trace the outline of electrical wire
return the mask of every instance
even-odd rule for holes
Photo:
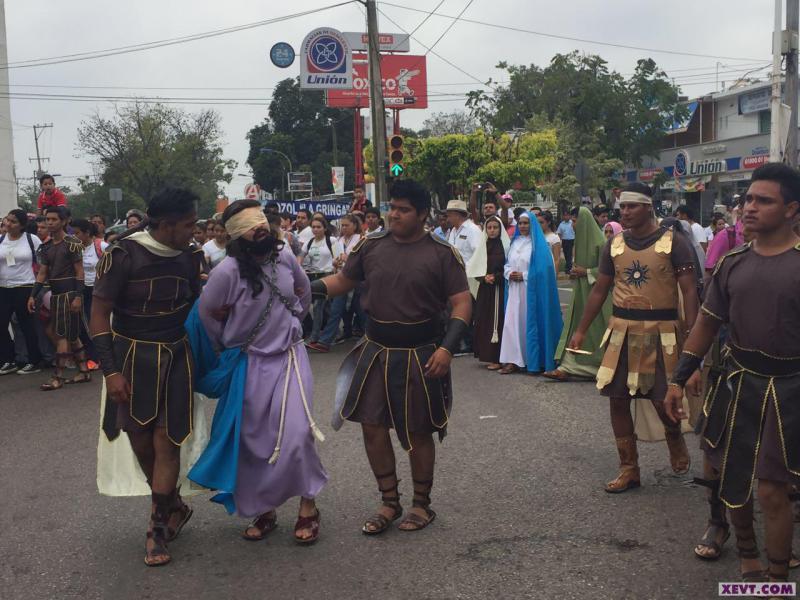
[[[431,46],[427,48],[425,55],[427,56],[433,49],[446,35],[452,28],[461,18],[468,8],[473,4],[474,0],[469,0],[466,5],[456,17],[452,21],[440,36],[436,40]]]
[[[598,45],[658,53],[707,58],[717,58],[726,60],[745,61],[756,61],[760,59],[737,57],[733,57],[681,51],[649,48],[638,46],[592,40],[557,34],[543,32],[511,26],[495,24],[472,19],[462,18],[463,22],[475,24],[493,28],[530,34],[545,37]],[[425,10],[411,7],[390,2],[382,2],[383,5],[421,13],[429,13]],[[436,17],[455,19],[455,17],[438,13]]]
[[[346,1],[284,16],[206,32],[173,38],[95,51],[91,51],[50,57],[12,62],[0,65],[1,70],[35,67],[94,59],[117,55],[143,51],[161,47],[175,45],[224,35],[265,26],[347,5],[358,0],[346,0]]]

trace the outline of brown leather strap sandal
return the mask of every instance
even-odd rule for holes
[[[754,531],[751,525],[750,530],[745,533],[736,532],[736,542],[739,559],[757,559],[761,556],[758,549]],[[749,571],[740,573],[740,575],[743,582],[764,582],[767,578],[767,572],[763,569]]]
[[[767,558],[769,565],[768,571],[769,581],[786,582],[788,579],[788,571],[790,567],[790,558],[782,559],[775,559],[768,554]]]
[[[367,519],[362,527],[362,533],[366,535],[377,535],[386,531],[391,524],[401,517],[403,513],[403,509],[399,502],[400,496],[398,489],[399,480],[396,477],[396,470],[384,475],[376,475],[376,480],[392,478],[394,481],[394,485],[386,488],[379,487],[382,502],[385,507],[392,509],[393,513],[390,518],[379,512]]]
[[[425,528],[433,522],[437,516],[435,512],[429,508],[431,503],[430,494],[433,482],[432,480],[424,481],[413,480],[414,486],[414,492],[413,507],[423,509],[427,515],[424,518],[413,512],[409,512],[405,518],[398,527],[399,530],[408,532],[419,531]],[[418,490],[416,486],[423,486],[423,491]]]
[[[87,360],[86,347],[82,347],[74,351],[72,355],[77,364],[79,372],[72,378],[65,381],[65,384],[79,384],[91,382],[91,373],[88,367]]]
[[[571,378],[567,373],[558,369],[543,372],[542,375],[546,378],[561,382],[567,381]]]
[[[314,515],[310,516],[298,516],[294,529],[294,535],[296,543],[303,545],[310,545],[314,543],[318,540],[320,528],[320,512],[317,508]],[[307,538],[301,537],[298,534],[301,530],[311,530],[311,536]]]
[[[698,478],[694,478],[694,483],[709,488],[711,492],[708,500],[710,507],[711,517],[708,522],[706,531],[694,550],[695,555],[702,560],[713,561],[719,559],[724,545],[730,537],[730,526],[725,518],[724,505],[718,496],[719,484],[719,479],[710,480]],[[698,552],[702,547],[712,551],[704,553]]]
[[[55,372],[48,383],[41,384],[40,389],[42,391],[54,391],[62,388],[66,381],[66,380],[63,376],[63,372],[66,366],[67,360],[74,355],[71,353],[56,353],[55,358]]]
[[[497,372],[503,375],[512,374],[518,371],[519,369],[514,363],[508,363],[510,364],[503,365],[501,369]]]
[[[263,514],[256,518],[245,530],[242,534],[243,538],[248,541],[258,541],[262,540],[272,531],[277,527],[277,516],[274,510]],[[251,529],[258,529],[258,534],[252,534],[248,533]]]
[[[171,494],[163,494],[153,493],[152,496],[155,504],[155,508],[151,516],[152,524],[152,530],[147,532],[146,554],[144,560],[145,564],[150,567],[157,567],[166,565],[172,560],[166,544],[166,539],[168,532],[168,524],[171,498]]]
[[[166,542],[172,542],[177,538],[183,528],[189,521],[193,514],[193,509],[183,502],[178,490],[175,491],[172,507],[170,510],[170,520],[172,521],[174,516],[178,515],[178,521],[174,528],[170,526],[167,533]]]

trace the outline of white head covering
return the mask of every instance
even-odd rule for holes
[[[478,288],[480,282],[476,279],[484,277],[487,273],[487,246],[488,236],[486,232],[486,223],[484,223],[482,239],[482,243],[478,245],[470,260],[466,265],[466,273],[468,280],[469,287],[473,297],[477,297]],[[500,237],[506,257],[511,243],[508,234],[499,217],[493,216],[486,221],[494,220],[500,225]]]

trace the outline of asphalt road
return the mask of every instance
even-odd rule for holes
[[[455,401],[449,434],[439,450],[433,504],[439,516],[431,528],[412,534],[391,530],[381,537],[367,538],[360,533],[361,523],[376,509],[378,498],[357,427],[349,423],[336,434],[328,426],[336,370],[347,346],[339,346],[330,354],[313,356],[316,414],[328,438],[319,451],[332,479],[317,500],[323,516],[321,539],[314,547],[298,547],[292,540],[296,501],[279,510],[279,527],[266,542],[248,543],[239,538],[245,521],[229,516],[201,495],[192,500],[196,515],[172,546],[173,564],[161,569],[148,569],[142,562],[149,501],[144,498],[107,498],[96,493],[95,458],[98,424],[99,383],[71,387],[52,394],[36,390],[46,375],[0,377],[0,499],[0,598],[137,598],[330,598],[441,599],[460,598],[717,598],[717,581],[734,581],[738,570],[730,541],[720,562],[704,563],[692,556],[692,546],[703,530],[707,511],[702,490],[689,485],[689,477],[672,477],[665,444],[640,445],[643,488],[621,495],[604,494],[603,483],[615,475],[617,462],[606,406],[591,383],[557,383],[526,375],[502,376],[488,372],[470,357],[454,362]],[[405,459],[399,469],[405,501],[410,503],[411,479]],[[692,438],[693,471],[699,470],[699,453]]]

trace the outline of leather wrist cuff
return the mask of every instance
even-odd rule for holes
[[[113,336],[111,332],[105,332],[92,337],[98,359],[100,363],[104,376],[107,377],[120,372],[120,370],[115,363],[113,348]]]
[[[43,292],[44,284],[38,281],[34,283],[31,293],[31,297],[38,301]]]
[[[75,291],[82,296],[85,286],[85,281],[77,278],[75,287]]]
[[[311,282],[311,292],[313,298],[325,298],[328,296],[328,292],[327,287],[322,278],[316,279]]]
[[[468,328],[467,323],[461,319],[455,318],[449,319],[445,335],[440,345],[443,348],[453,355],[459,350],[461,343]]]
[[[683,387],[694,372],[702,366],[702,359],[688,352],[682,352],[677,366],[670,380],[670,383]]]

